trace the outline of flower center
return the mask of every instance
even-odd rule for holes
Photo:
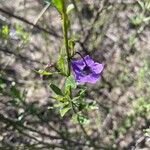
[[[92,71],[90,67],[86,65],[83,69],[82,72],[84,75],[88,75],[92,73]]]

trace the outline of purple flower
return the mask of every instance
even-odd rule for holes
[[[95,83],[99,80],[100,76],[100,74],[101,74],[104,67],[104,65],[93,61],[93,58],[92,60],[88,54],[87,56],[86,56],[82,59],[80,60],[72,61],[72,66],[74,73],[75,78],[78,83]]]

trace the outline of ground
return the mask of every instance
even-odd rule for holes
[[[14,36],[7,38],[1,37],[0,42],[0,121],[0,145],[1,149],[53,149],[92,150],[99,149],[110,150],[114,149],[119,150],[135,150],[150,149],[150,143],[149,131],[150,121],[150,83],[149,79],[150,75],[149,68],[150,70],[150,26],[149,21],[150,13],[149,0],[141,1],[130,0],[126,1],[104,0],[95,2],[86,0],[77,2],[78,11],[74,11],[70,16],[71,20],[71,26],[70,33],[72,38],[76,39],[75,49],[83,55],[89,54],[95,61],[103,63],[105,67],[100,81],[95,85],[86,84],[87,90],[86,97],[86,101],[96,101],[99,109],[88,112],[90,123],[84,126],[72,123],[69,113],[62,118],[56,109],[49,109],[56,102],[50,98],[52,93],[49,87],[50,83],[57,83],[61,87],[64,83],[64,79],[58,76],[45,78],[40,76],[35,70],[43,70],[49,64],[57,62],[60,48],[62,48],[62,40],[61,17],[54,7],[50,6],[38,21],[36,25],[33,24],[37,17],[46,5],[42,0],[20,0],[16,1],[10,0],[0,1],[0,26],[9,25],[9,28],[18,28],[24,36],[19,39],[14,39]]]

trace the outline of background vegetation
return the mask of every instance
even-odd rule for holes
[[[58,76],[52,76],[48,73],[50,64],[57,62],[60,48],[62,48],[62,38],[61,19],[59,14],[56,9],[43,0],[0,0],[0,149],[5,150],[9,149],[20,150],[28,149],[35,150],[40,149],[45,150],[49,149],[82,150],[127,150],[150,149],[150,143],[150,68],[150,0],[98,0],[94,1],[90,0],[70,0],[69,2],[74,4],[75,8],[69,17],[72,25],[70,31],[75,41],[75,49],[81,52],[83,55],[88,54],[97,62],[103,62],[105,66],[101,79],[96,85],[86,84],[87,92],[85,93],[86,101],[96,103],[97,109],[92,109],[85,112],[88,118],[82,117],[80,118],[83,124],[75,123],[71,118],[69,112],[63,117],[61,117],[58,110],[53,108],[56,103],[51,97],[52,93],[49,86],[52,82],[62,87],[65,81]]]

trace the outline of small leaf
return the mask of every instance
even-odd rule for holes
[[[4,81],[1,77],[1,74],[0,76],[0,93],[2,93],[5,89],[7,87]]]
[[[71,76],[70,76],[66,79],[66,83],[65,84],[66,90],[70,88],[70,87],[74,89],[76,89],[77,85],[75,80],[72,74]]]
[[[57,99],[55,100],[62,102],[66,102],[68,99],[66,97],[58,96],[54,98]]]
[[[40,70],[36,72],[39,73],[41,75],[45,76],[49,76],[53,74],[52,72],[47,71],[43,70]]]
[[[85,95],[86,89],[80,89],[80,90],[76,96],[71,100],[75,102],[75,103],[79,101],[81,102],[85,97]]]
[[[68,42],[69,47],[71,51],[70,53],[72,58],[73,55],[74,57],[75,51],[74,50],[75,44],[75,40],[74,39],[70,39]]]
[[[71,108],[69,105],[67,108],[67,106],[64,108],[60,109],[60,114],[62,118]]]
[[[141,15],[136,15],[131,18],[131,24],[135,26],[140,26],[143,22],[144,18],[143,14],[139,14]]]
[[[150,21],[150,17],[145,17],[143,21],[146,22]]]
[[[80,98],[84,98],[85,96],[86,89],[81,89],[79,92],[79,94]]]
[[[66,61],[65,56],[61,55],[58,60],[57,64],[58,68],[61,72],[61,73],[66,75],[67,73],[66,65]]]
[[[59,12],[60,13],[62,13],[63,9],[63,7],[62,0],[52,0],[52,2]]]
[[[53,100],[54,99],[60,102],[65,103],[71,100],[69,95],[66,94],[65,96],[63,95],[64,96],[56,95],[58,96],[53,96]]]
[[[0,36],[2,36],[2,38],[7,39],[8,39],[10,30],[8,26],[6,25],[4,25],[1,30],[0,32]]]
[[[80,98],[80,96],[76,96],[78,97],[75,97],[71,100],[75,102],[79,100]]]
[[[86,108],[86,104],[84,103],[79,103],[78,109],[80,110],[78,111],[81,111]]]
[[[69,4],[67,8],[67,14],[70,14],[73,9],[74,9],[74,5],[73,4]]]
[[[97,110],[98,109],[98,105],[97,107],[96,102],[90,102],[92,103],[88,103],[86,107],[88,110]]]
[[[138,0],[139,1],[137,1],[141,8],[144,10],[145,6],[144,7],[144,2],[142,2]]]
[[[55,109],[56,108],[61,107],[62,108],[67,105],[69,104],[68,100],[67,102],[62,102],[64,103],[58,102],[60,103],[54,104]]]
[[[77,116],[77,114],[74,114],[72,117],[71,121],[74,123],[78,123]]]
[[[76,42],[72,39],[70,39],[68,43],[69,47],[72,49],[74,49],[75,43]]]
[[[13,98],[18,98],[16,99],[22,100],[21,92],[15,87],[17,86],[12,86],[11,89],[11,94]]]
[[[136,35],[132,35],[129,39],[129,44],[131,47],[135,45],[138,39],[137,39]]]
[[[53,84],[50,85],[51,89],[55,92],[55,94],[62,96],[64,96],[60,88]]]
[[[85,116],[81,114],[76,114],[72,116],[72,119],[73,123],[78,123],[83,125],[88,124],[89,124],[90,120]]]

